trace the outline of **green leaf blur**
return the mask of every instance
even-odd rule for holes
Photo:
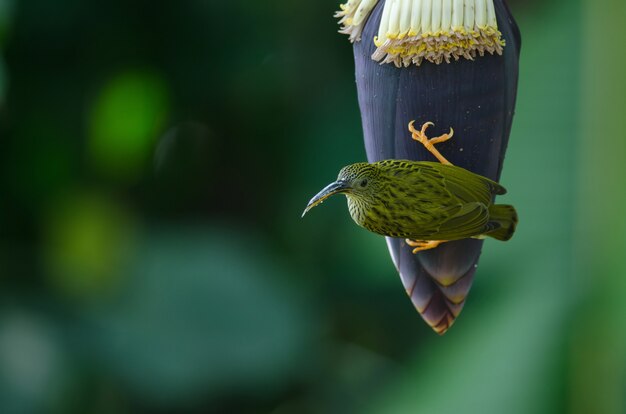
[[[167,108],[167,94],[164,82],[154,74],[137,71],[119,74],[106,83],[95,102],[90,122],[89,152],[93,165],[106,175],[126,177],[132,178],[144,168],[156,137],[165,123]]]

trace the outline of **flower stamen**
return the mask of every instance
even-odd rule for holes
[[[342,26],[338,33],[348,34],[350,42],[361,41],[361,34],[368,16],[379,0],[349,0],[344,4],[340,4],[340,10],[335,13],[335,18],[340,18],[339,22]]]
[[[377,48],[371,57],[376,61],[383,63],[392,63],[398,67],[421,64],[424,60],[437,64],[444,62],[449,63],[464,58],[472,60],[477,56],[483,56],[487,53],[502,55],[505,42],[498,28],[493,0],[386,0],[382,13],[378,34],[373,40]],[[378,0],[349,0],[335,16],[341,17],[340,23],[344,25],[340,32],[349,34],[352,42],[359,40],[366,20]]]

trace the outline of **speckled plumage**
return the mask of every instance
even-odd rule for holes
[[[340,171],[337,182],[347,183],[345,190],[339,191],[346,194],[350,214],[355,222],[366,229],[385,236],[418,240],[454,240],[482,236],[489,236],[502,240],[509,240],[518,221],[513,206],[493,205],[493,196],[507,193],[504,187],[491,180],[459,167],[437,163],[402,160],[386,160],[375,163],[358,163],[347,166]]]

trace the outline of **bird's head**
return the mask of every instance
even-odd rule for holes
[[[363,162],[349,165],[341,169],[339,173],[336,181],[328,185],[310,200],[302,216],[314,207],[320,204],[329,197],[335,194],[343,193],[349,198],[358,204],[365,205],[376,203],[378,199],[377,194],[379,194],[383,187],[383,182],[381,173],[378,166]]]

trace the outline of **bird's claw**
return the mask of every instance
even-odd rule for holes
[[[415,248],[411,251],[414,254],[418,253],[416,252],[432,249],[445,242],[443,241],[434,241],[416,240],[406,239],[405,241],[409,246]]]
[[[412,135],[412,139],[419,142],[443,164],[452,165],[434,146],[434,145],[448,140],[454,136],[454,130],[450,127],[450,132],[430,139],[426,135],[426,131],[430,126],[434,126],[433,122],[428,122],[424,123],[419,131],[414,126],[414,119],[409,123],[408,128]]]

